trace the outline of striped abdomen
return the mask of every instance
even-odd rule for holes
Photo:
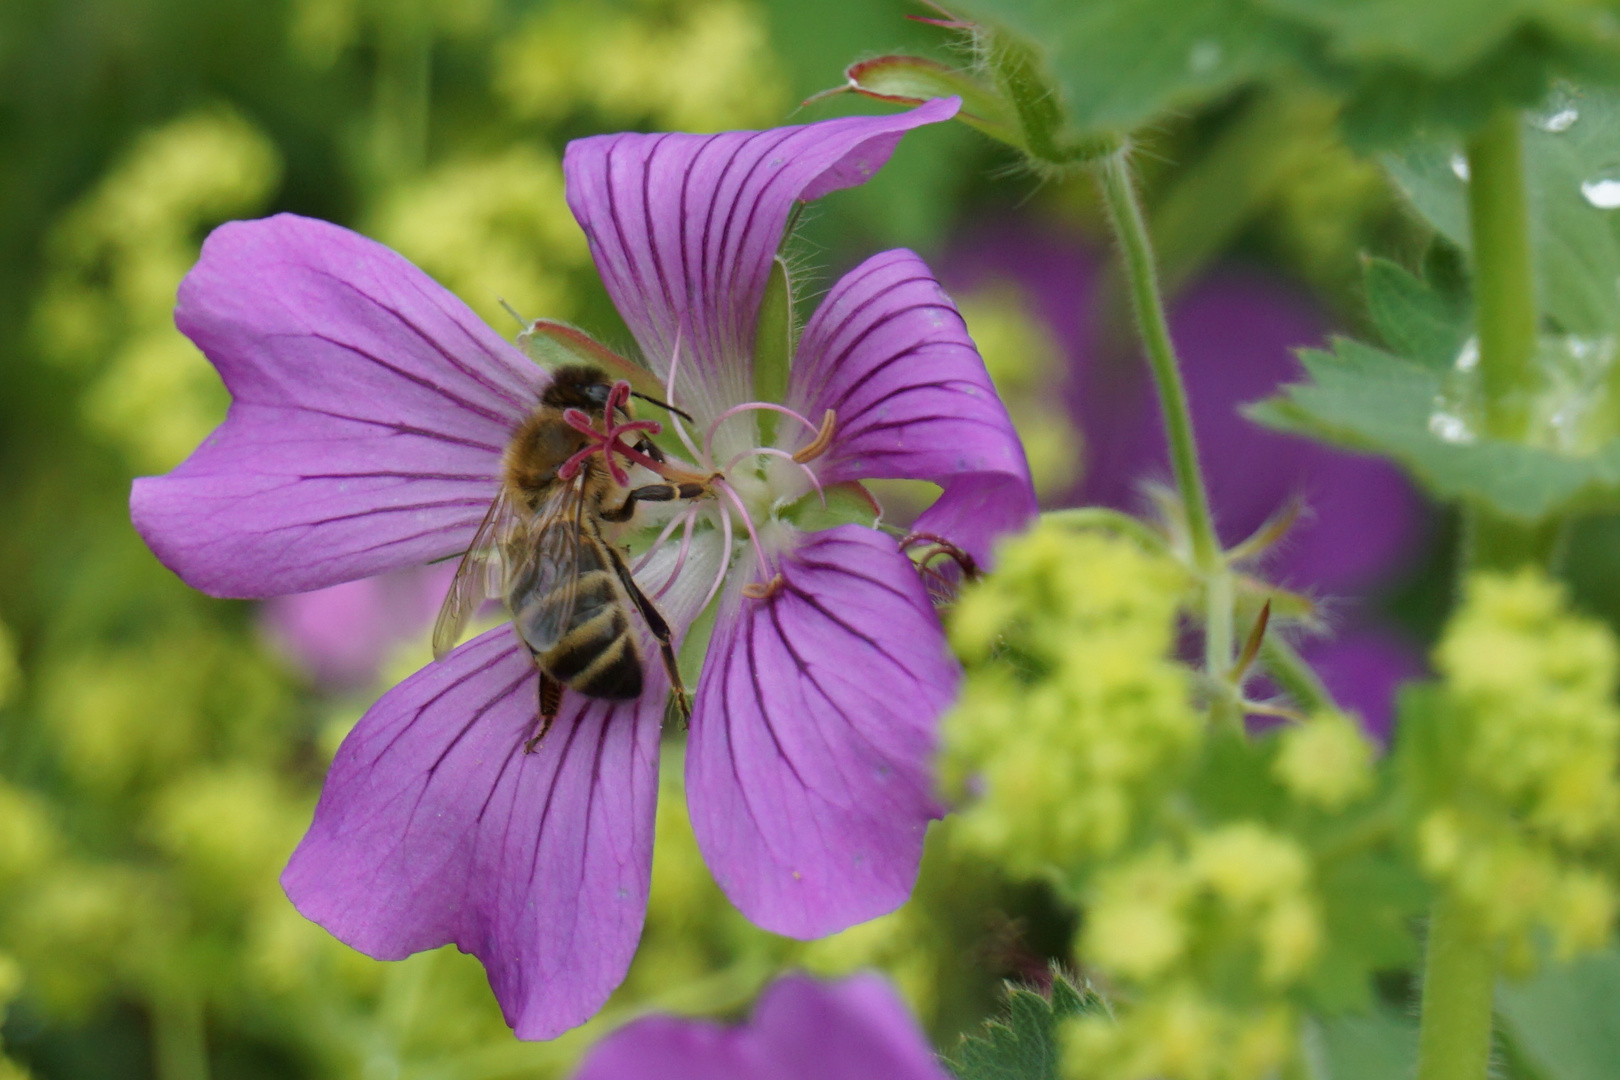
[[[580,535],[577,553],[578,568],[573,591],[573,608],[550,647],[536,654],[540,668],[555,680],[584,695],[610,699],[631,699],[641,696],[643,676],[639,652],[630,625],[628,600],[616,575],[609,553],[594,536]],[[555,620],[555,607],[566,602],[566,590],[556,590],[544,595],[530,595],[516,614],[520,633],[528,625]]]

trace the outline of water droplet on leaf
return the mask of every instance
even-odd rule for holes
[[[1579,120],[1579,111],[1572,107],[1566,107],[1553,112],[1532,117],[1532,122],[1543,131],[1550,133],[1561,133],[1567,131]]]
[[[1457,444],[1465,444],[1472,443],[1476,437],[1471,427],[1463,417],[1442,408],[1437,408],[1429,417],[1428,427],[1430,432],[1445,442]]]
[[[1588,203],[1599,209],[1607,210],[1620,208],[1620,170],[1612,170],[1607,174],[1584,181],[1581,185],[1581,193]]]
[[[1479,343],[1477,337],[1470,336],[1463,344],[1454,361],[1455,370],[1462,372],[1471,372],[1477,368],[1479,361]]]

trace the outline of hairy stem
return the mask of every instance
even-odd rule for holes
[[[1261,661],[1267,675],[1307,713],[1335,710],[1336,706],[1330,693],[1319,677],[1299,655],[1291,645],[1275,633],[1269,633],[1263,641],[1261,647]]]
[[[1468,144],[1470,225],[1472,241],[1481,376],[1485,398],[1485,426],[1491,435],[1521,441],[1527,434],[1530,398],[1534,388],[1533,359],[1536,341],[1537,316],[1520,117],[1516,110],[1501,109]]]
[[[1476,926],[1471,911],[1452,895],[1442,895],[1435,903],[1429,924],[1422,999],[1418,1080],[1483,1080],[1487,1075],[1491,1042],[1493,996],[1497,951]]]
[[[1537,321],[1520,117],[1506,108],[1495,114],[1468,144],[1470,225],[1473,252],[1476,319],[1487,433],[1517,442],[1527,435]],[[1497,952],[1466,906],[1453,895],[1441,893],[1430,913],[1421,1020],[1418,1080],[1485,1080],[1489,1065]],[[1467,509],[1460,564],[1465,573],[1481,569],[1508,569],[1525,562],[1550,563],[1556,548],[1557,526],[1513,522],[1482,506]]]
[[[1121,250],[1125,275],[1129,285],[1136,323],[1154,379],[1168,439],[1172,468],[1189,535],[1193,562],[1204,578],[1207,597],[1205,635],[1206,669],[1211,676],[1223,676],[1233,661],[1233,585],[1214,528],[1199,461],[1188,402],[1168,328],[1151,243],[1131,175],[1127,152],[1121,151],[1105,157],[1098,168],[1103,196]]]

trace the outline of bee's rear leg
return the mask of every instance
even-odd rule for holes
[[[610,548],[616,574],[658,643],[664,668],[669,679],[674,709],[683,730],[689,725],[692,707],[679,670],[669,626],[654,604],[645,595],[634,580],[618,551]]]
[[[553,679],[542,670],[539,676],[537,733],[524,743],[524,754],[534,753],[553,725],[559,712],[564,688],[562,684]]]

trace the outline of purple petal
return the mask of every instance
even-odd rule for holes
[[[906,899],[916,876],[927,820],[939,816],[930,768],[939,716],[953,699],[959,675],[920,577],[889,536],[847,524],[808,536],[779,563],[783,586],[765,601],[730,594],[718,617],[696,697],[687,761],[687,785],[694,831],[715,879],[737,907],[757,925],[798,939],[818,937],[891,911]]]
[[[597,136],[569,143],[564,160],[568,202],[586,235],[604,283],[655,372],[664,377],[678,337],[682,355],[677,401],[706,419],[752,397],[751,361],[757,315],[772,262],[793,204],[862,183],[885,163],[905,131],[954,116],[960,101],[948,97],[897,115],[848,117],[802,126],[704,136],[681,134],[622,134]]]
[[[234,398],[226,422],[171,474],[136,480],[130,506],[136,528],[165,565],[195,587],[221,596],[258,597],[311,590],[450,555],[463,547],[493,498],[500,458],[512,430],[534,405],[542,373],[449,293],[402,257],[375,242],[326,222],[284,215],[217,228],[180,288],[176,323],[213,361]]]
[[[575,1080],[771,1080],[948,1080],[916,1023],[884,978],[871,974],[859,974],[838,982],[822,983],[804,976],[783,977],[766,990],[746,1027],[726,1027],[708,1022],[653,1017],[634,1022],[603,1039],[589,1054]]]
[[[450,942],[482,959],[507,1019],[522,1039],[550,1038],[590,1018],[623,978],[638,941],[648,897],[663,679],[654,669],[648,673],[655,690],[637,703],[618,704],[566,694],[563,714],[535,754],[522,752],[536,719],[537,679],[534,666],[509,627],[499,627],[460,647],[444,661],[430,665],[382,697],[345,740],[331,768],[311,828],[283,873],[282,884],[298,910],[348,944],[378,959],[396,959]]]
[[[916,522],[915,529],[945,536],[986,565],[996,536],[1023,528],[1038,510],[1022,445],[955,306],[920,258],[906,250],[894,250],[874,256],[840,279],[807,325],[791,370],[787,404],[817,422],[829,408],[838,416],[832,445],[816,467],[824,482],[882,478],[928,479],[943,485],[942,498]]]

